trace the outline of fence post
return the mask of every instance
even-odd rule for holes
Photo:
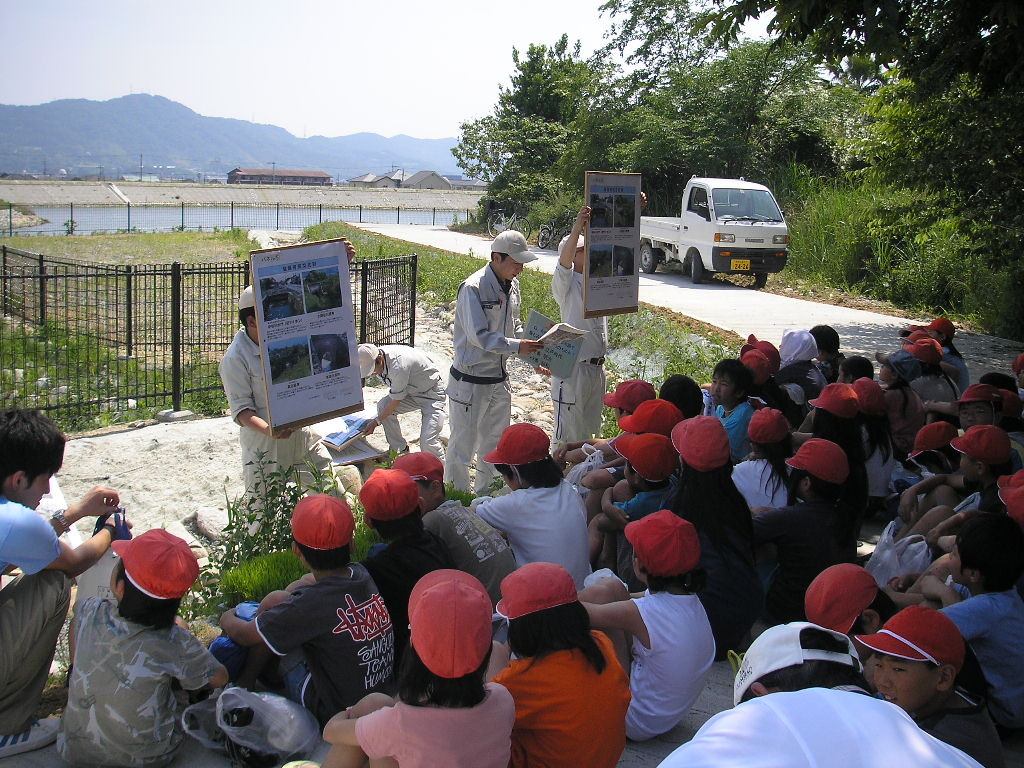
[[[235,202],[231,201],[230,206],[230,227],[233,231],[234,227],[234,203]]]
[[[125,336],[126,356],[131,358],[134,354],[133,349],[133,269],[132,265],[125,265],[125,313],[126,321]]]
[[[45,325],[46,319],[46,293],[47,289],[46,282],[46,272],[45,257],[40,254],[38,258],[38,264],[40,280],[39,281],[39,326]]]
[[[185,204],[182,200],[181,207],[181,216],[180,223],[181,231],[184,232],[185,230]]]
[[[276,205],[276,215],[275,230],[280,230],[280,205],[279,201]]]
[[[410,336],[409,345],[415,347],[416,308],[416,295],[417,275],[418,257],[415,251],[411,256],[411,282],[409,296]]]
[[[360,316],[359,343],[367,343],[367,318],[368,314],[367,307],[368,303],[367,296],[368,290],[369,262],[363,262],[360,263],[361,271],[360,302]]]
[[[436,226],[436,207],[435,207],[433,208],[432,209],[432,226]]]
[[[358,223],[363,223],[363,216],[362,218],[363,211],[363,207],[360,203],[359,208],[359,214]]]
[[[396,209],[396,223],[400,225],[400,217],[401,209],[399,205]]]
[[[173,262],[171,266],[171,319],[172,377],[172,407],[175,412],[181,410],[182,390],[181,381],[182,377],[181,322],[182,311],[181,292],[181,263]]]
[[[132,230],[131,223],[131,204],[127,202],[127,232],[130,234]]]
[[[74,233],[75,225],[74,220],[73,203],[69,203],[69,223],[66,234],[70,235]]]
[[[323,205],[321,202],[319,205],[319,219],[318,223],[321,224],[323,223]]]
[[[0,245],[0,253],[2,253],[2,262],[0,262],[0,290],[0,297],[2,297],[2,310],[4,314],[8,314],[9,302],[9,287],[7,265],[7,250],[6,245]]]

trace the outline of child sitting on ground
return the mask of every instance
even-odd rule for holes
[[[278,668],[284,679],[286,696],[310,710],[323,723],[370,692],[383,689],[390,684],[393,664],[393,641],[392,620],[375,583],[363,565],[350,562],[350,546],[355,522],[347,502],[323,494],[305,497],[296,506],[291,518],[292,552],[310,569],[312,574],[264,597],[253,621],[243,620],[232,608],[221,616],[221,626],[226,636],[250,651],[238,685],[253,688],[260,673],[276,657],[282,657]]]
[[[782,412],[773,408],[762,408],[754,413],[748,426],[748,434],[751,446],[750,458],[737,464],[732,469],[733,482],[752,512],[785,506],[788,501],[788,486],[789,470],[785,462],[793,455],[793,446],[788,422]]]
[[[648,382],[636,379],[620,382],[614,391],[604,395],[603,400],[605,406],[614,410],[616,419],[633,413],[641,403],[657,397],[654,387]],[[606,450],[609,440],[595,438],[589,440],[565,443],[557,447],[554,456],[557,463],[579,464],[584,461],[596,450],[604,452],[609,462],[619,458],[613,452]]]
[[[870,669],[869,681],[880,696],[905,710],[923,730],[968,754],[987,768],[1001,767],[1005,764],[999,737],[984,704],[971,698],[968,693],[957,686],[957,676],[963,666],[965,654],[964,640],[955,624],[939,611],[922,606],[910,606],[891,617],[877,634],[859,634],[854,638],[873,653],[865,667]]]
[[[512,726],[515,720],[515,706],[509,691],[497,683],[484,683],[492,647],[491,638],[492,607],[489,596],[477,579],[460,571],[442,569],[427,574],[415,586],[409,599],[408,611],[412,637],[399,669],[397,701],[383,694],[373,694],[333,718],[324,729],[324,739],[333,745],[322,765],[326,768],[354,768],[365,765],[368,757],[374,765],[399,765],[405,768],[506,768],[509,764]]]
[[[667,732],[680,722],[701,693],[715,655],[715,643],[705,611],[695,593],[701,588],[705,575],[697,569],[701,555],[697,530],[667,509],[626,525],[625,536],[635,550],[634,565],[637,576],[648,588],[642,595],[631,596],[619,579],[606,577],[579,593],[594,628],[609,632],[624,668],[630,669],[630,688],[632,697],[626,718],[626,736],[633,740],[646,740]]]
[[[75,651],[62,732],[58,737],[57,751],[64,760],[76,764],[115,766],[159,766],[173,761],[184,737],[171,684],[177,680],[186,691],[225,686],[228,672],[176,618],[180,602],[200,574],[197,559],[185,541],[161,529],[153,529],[131,540],[113,541],[112,548],[121,558],[111,576],[111,590],[118,601],[94,597],[79,602],[74,621]]]
[[[868,358],[859,355],[855,355],[843,359],[839,365],[839,374],[837,380],[840,383],[853,384],[857,379],[862,378],[874,379],[874,366]]]
[[[607,635],[591,630],[589,616],[579,600],[572,578],[563,567],[549,563],[531,563],[504,579],[498,612],[509,620],[508,645],[496,645],[492,653],[491,668],[501,669],[493,680],[509,689],[516,703],[516,721],[512,736],[512,767],[576,765],[592,768],[614,768],[625,747],[625,720],[630,698],[629,681]],[[510,651],[516,658],[509,662]]]
[[[753,383],[753,374],[739,359],[726,359],[719,362],[714,369],[711,392],[716,405],[715,416],[721,420],[729,436],[732,461],[737,462],[744,460],[750,452],[750,444],[748,434],[748,426],[754,412],[747,400]]]

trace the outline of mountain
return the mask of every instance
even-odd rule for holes
[[[236,167],[266,168],[321,170],[343,180],[369,172],[382,173],[397,167],[411,173],[420,170],[435,170],[443,174],[458,172],[451,150],[458,139],[418,139],[403,135],[387,138],[373,133],[358,133],[347,136],[299,138],[279,127],[240,120],[202,116],[183,105],[160,96],[135,94],[100,102],[81,99],[60,100],[33,106],[0,105],[0,172],[56,173],[62,167],[72,174],[102,173],[107,176],[138,172],[140,153],[146,173],[190,178],[201,172],[222,174]]]

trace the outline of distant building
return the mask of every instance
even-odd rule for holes
[[[380,174],[380,175],[369,173],[347,180],[349,185],[361,187],[386,188],[397,188],[406,186],[405,180],[411,176],[403,170],[398,169],[387,174]]]
[[[459,177],[448,177],[452,189],[457,190],[464,190],[481,192],[485,192],[488,187],[487,183],[478,179],[470,179]]]
[[[402,185],[405,188],[422,189],[449,190],[453,188],[452,184],[448,179],[434,171],[428,170],[422,170],[406,178]]]
[[[330,186],[333,178],[327,173],[320,171],[315,171],[280,169],[258,169],[236,168],[228,172],[227,179],[227,184],[264,184],[302,186]]]
[[[345,180],[349,186],[365,187],[370,186],[378,177],[378,175],[373,173],[367,173],[363,175]]]

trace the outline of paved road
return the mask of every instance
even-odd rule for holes
[[[793,298],[717,282],[695,285],[679,272],[663,272],[662,267],[653,275],[640,275],[640,300],[648,304],[669,309],[745,337],[751,333],[778,345],[786,328],[809,328],[818,324],[829,324],[839,332],[845,354],[862,354],[872,359],[875,351],[891,351],[898,348],[897,331],[909,322],[905,319],[882,314]],[[394,238],[484,258],[489,254],[490,238],[453,232],[441,227],[389,224],[363,224],[359,228]],[[988,370],[1002,370],[1008,373],[1012,360],[1024,350],[1024,344],[987,335],[958,332],[955,343],[965,356],[974,381]],[[557,257],[554,251],[531,248],[540,258],[530,266],[548,273],[553,272]]]

